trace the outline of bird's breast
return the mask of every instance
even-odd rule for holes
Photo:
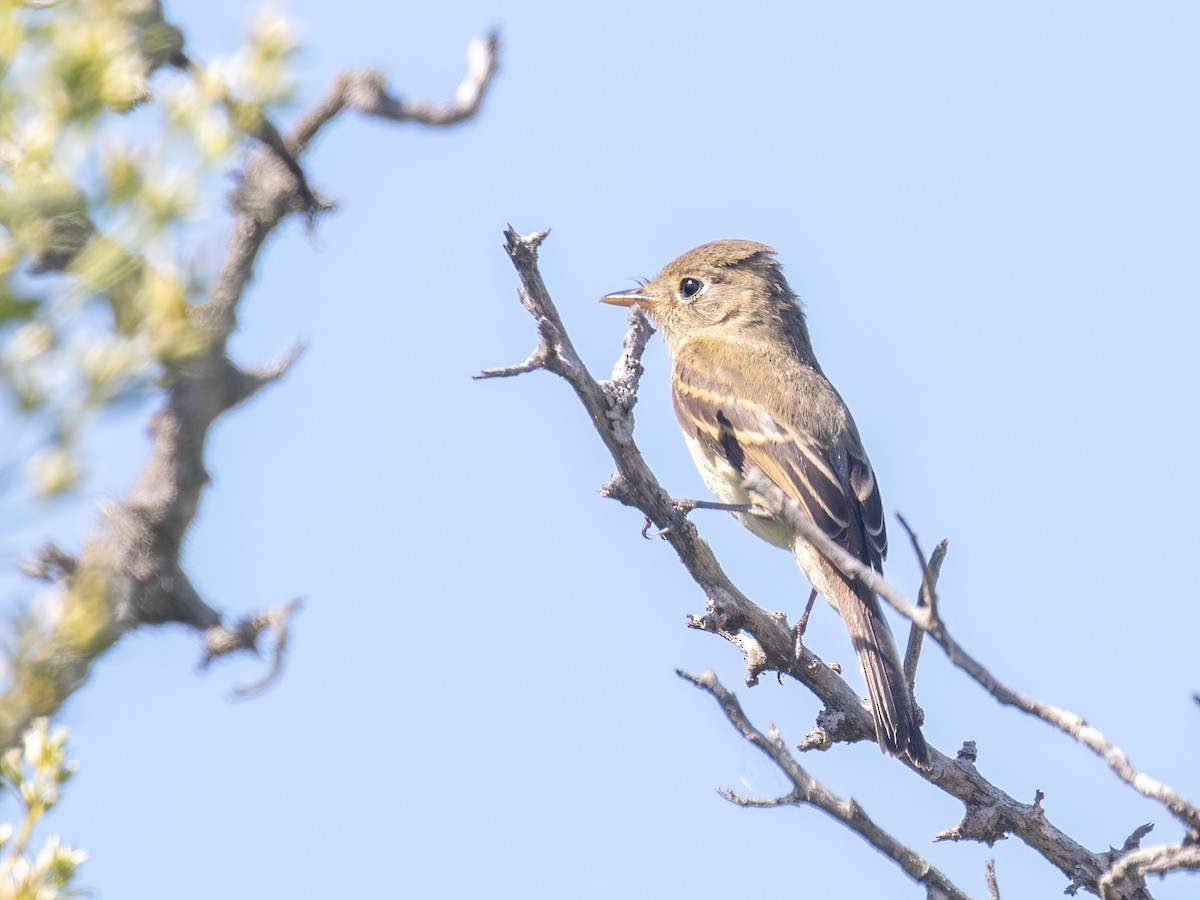
[[[719,502],[726,504],[751,505],[763,510],[768,514],[734,513],[741,523],[759,537],[778,547],[790,549],[793,542],[793,528],[782,519],[769,513],[782,502],[782,493],[775,497],[766,497],[749,486],[745,474],[730,464],[718,448],[691,435],[685,433],[685,439],[692,457],[706,484]],[[766,480],[759,478],[760,483]]]

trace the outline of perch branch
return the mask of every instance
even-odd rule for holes
[[[658,527],[709,600],[705,615],[691,617],[688,626],[718,634],[736,646],[746,659],[750,685],[766,670],[790,675],[808,686],[827,705],[818,730],[805,741],[805,746],[826,748],[831,742],[871,739],[873,733],[869,716],[858,697],[828,665],[796,642],[785,616],[758,608],[729,581],[709,547],[652,474],[633,440],[633,410],[637,394],[616,388],[613,382],[596,382],[574,350],[537,267],[537,254],[546,232],[522,236],[510,228],[505,231],[506,249],[522,283],[521,302],[536,321],[540,343],[523,364],[481,371],[479,378],[498,377],[543,368],[562,376],[572,387],[616,464],[616,472],[600,492],[640,511]],[[1109,866],[1101,854],[1090,852],[1050,823],[1039,802],[1021,803],[987,781],[976,769],[974,753],[962,753],[954,761],[935,750],[932,771],[917,773],[966,805],[962,822],[939,837],[945,840],[979,840],[990,844],[1012,832],[1054,864],[1074,883],[1096,894],[1098,879]],[[914,607],[872,570],[857,563],[808,521],[797,521],[795,526],[850,577],[861,578],[896,608],[936,639],[953,661],[1003,701],[1031,712],[1051,710],[1046,721],[1067,723],[1078,720],[1077,736],[1113,764],[1113,754],[1124,755],[1078,718],[1026,698],[999,683],[947,636],[945,625],[928,610]],[[1168,789],[1125,766],[1113,768],[1142,793],[1159,799],[1186,822],[1197,816],[1193,807]],[[640,373],[639,355],[651,326],[634,309],[618,369]],[[1141,897],[1140,888],[1131,885],[1122,896]],[[932,592],[933,570],[925,568],[926,581]]]

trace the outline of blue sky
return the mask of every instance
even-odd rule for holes
[[[307,3],[287,7],[302,24],[299,104],[314,103],[341,67],[381,66],[397,93],[436,99],[453,92],[469,37],[499,27],[503,68],[479,120],[447,133],[343,118],[304,161],[312,183],[341,204],[311,235],[292,222],[263,254],[232,349],[240,362],[266,362],[302,338],[310,349],[288,379],[218,425],[210,445],[212,484],[186,550],[190,573],[211,602],[233,614],[303,596],[284,682],[255,702],[229,703],[226,692],[260,672],[246,659],[197,677],[195,636],[173,628],[133,635],[107,656],[62,713],[82,765],[51,825],[90,854],[81,881],[103,898],[414,897],[730,897],[767,882],[809,896],[923,896],[885,860],[814,810],[737,810],[712,792],[717,784],[762,797],[784,792],[782,779],[674,669],[715,669],[763,729],[773,721],[792,745],[808,732],[819,704],[795,683],[742,687],[742,661],[728,644],[682,625],[705,601],[664,543],[641,540],[639,515],[595,494],[612,466],[568,386],[545,373],[477,384],[472,373],[526,358],[534,326],[518,302],[500,231],[551,228],[541,268],[581,355],[601,375],[619,354],[624,315],[594,302],[704,240],[738,236],[773,244],[807,310],[818,356],[855,414],[890,511],[902,511],[927,544],[949,537],[942,606],[953,634],[1010,685],[1084,715],[1127,750],[1134,764],[1193,798],[1199,797],[1196,641],[1200,617],[1190,581],[1197,509],[1194,338],[1200,319],[1200,133],[1194,113],[1200,81],[1200,8],[1191,3],[651,4]],[[1019,799],[1043,790],[1049,819],[1096,851],[1118,844],[1143,821],[1158,823],[1148,842],[1176,841],[1173,822],[1063,735],[994,702],[931,649],[918,676],[928,738],[945,753],[976,740],[981,772]],[[960,806],[863,744],[803,758],[814,774],[980,896],[984,858],[995,856],[1003,897],[1059,896],[1065,880],[1015,839],[989,848],[931,842],[960,817]],[[93,473],[76,505],[33,511],[3,541],[14,556],[45,536],[77,543],[96,499],[123,494],[146,449],[142,417],[126,414],[96,434]],[[790,558],[713,512],[696,519],[736,583],[762,606],[797,615],[809,590]],[[648,352],[635,436],[664,485],[677,496],[705,497],[669,410],[666,356],[656,341]],[[168,6],[201,60],[229,52],[252,17],[237,3]],[[853,665],[841,622],[819,607],[807,639],[818,655]],[[888,577],[912,594],[918,568],[894,536]],[[1160,899],[1195,893],[1194,878],[1150,884]],[[8,596],[28,597],[34,588],[6,578]]]

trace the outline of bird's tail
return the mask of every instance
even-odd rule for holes
[[[920,768],[927,769],[931,766],[929,749],[918,725],[911,695],[904,674],[899,654],[875,593],[859,582],[844,583],[845,589],[837,604],[851,637],[865,680],[872,707],[877,739],[884,752],[897,756],[906,755]]]

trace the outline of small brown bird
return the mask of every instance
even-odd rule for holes
[[[657,324],[672,358],[671,382],[674,407],[692,455],[708,487],[723,504],[754,505],[756,512],[734,514],[754,534],[791,552],[815,589],[838,609],[851,636],[864,676],[872,707],[877,739],[885,753],[907,756],[922,769],[930,766],[929,751],[919,728],[895,644],[874,591],[849,578],[808,543],[791,522],[805,516],[854,556],[881,572],[887,546],[883,509],[875,477],[849,410],[821,370],[812,349],[803,312],[769,246],[743,239],[707,243],[683,254],[638,289],[608,294],[602,302],[643,308]]]

